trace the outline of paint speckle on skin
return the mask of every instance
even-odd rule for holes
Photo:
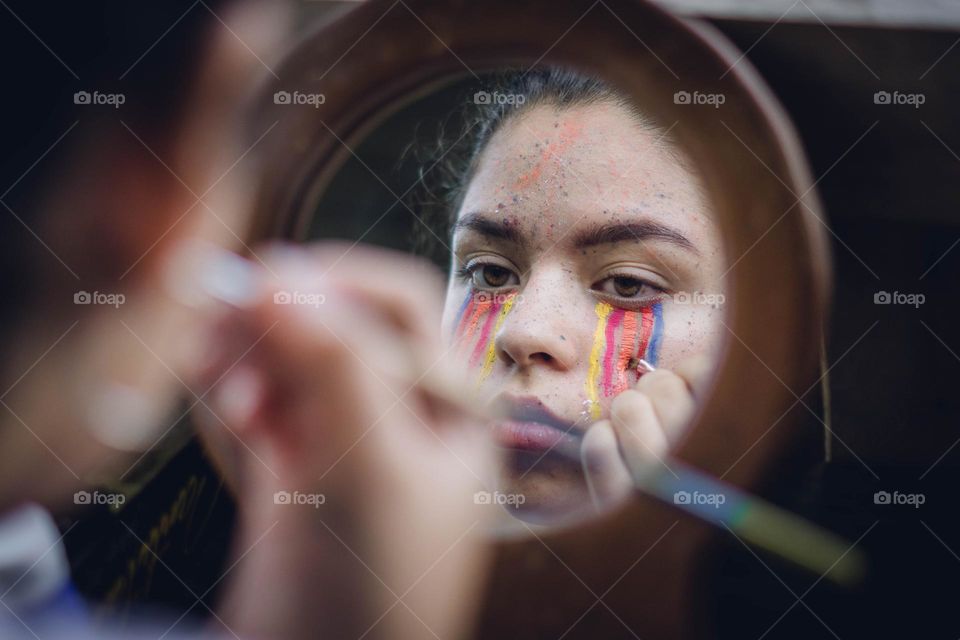
[[[563,154],[567,151],[583,136],[584,124],[579,118],[567,118],[560,129],[559,138],[555,141],[545,140],[538,158],[530,169],[518,176],[513,186],[514,190],[526,190],[538,183],[541,179],[545,170],[551,163],[562,164]]]

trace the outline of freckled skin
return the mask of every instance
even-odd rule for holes
[[[458,231],[454,238],[455,267],[479,255],[493,257],[516,273],[518,282],[512,288],[522,294],[494,337],[498,358],[484,386],[488,392],[538,397],[549,409],[585,430],[591,421],[583,418],[584,387],[596,323],[597,283],[609,275],[610,267],[628,265],[632,272],[649,275],[651,283],[666,290],[660,297],[664,321],[659,366],[669,368],[690,355],[715,349],[722,334],[721,311],[704,304],[678,304],[671,294],[678,292],[722,293],[723,256],[713,213],[694,176],[656,132],[643,127],[623,107],[607,102],[561,109],[548,105],[535,106],[507,122],[493,137],[482,153],[458,215],[483,211],[518,231],[527,242],[523,247],[490,240],[472,231]],[[578,463],[553,456],[510,451],[506,456],[500,490],[525,494],[524,516],[540,520],[590,502]],[[628,241],[585,248],[574,247],[571,240],[581,228],[601,223],[641,221],[653,221],[678,230],[693,243],[696,253],[661,240]],[[444,315],[444,335],[450,335],[450,326],[471,284],[451,277]],[[607,416],[612,398],[603,397],[602,416]]]

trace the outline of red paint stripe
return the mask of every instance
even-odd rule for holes
[[[474,367],[479,363],[480,359],[485,353],[487,344],[491,337],[490,335],[502,304],[498,300],[490,305],[488,314],[485,320],[481,334],[472,354],[469,362],[469,366]]]
[[[623,324],[623,330],[620,345],[620,351],[618,359],[617,368],[618,379],[614,391],[614,395],[620,393],[628,388],[629,373],[628,368],[630,360],[634,352],[637,333],[637,313],[632,311],[625,314]]]
[[[454,335],[458,338],[462,336],[464,330],[467,325],[476,305],[476,299],[471,297],[471,299],[463,313],[462,313],[455,331]]]
[[[485,311],[488,311],[492,303],[492,300],[476,300],[473,304],[473,312],[471,317],[465,327],[460,341],[461,343],[459,349],[464,349],[469,340],[478,330],[479,322]]]
[[[605,350],[603,358],[603,391],[605,396],[612,396],[613,389],[612,385],[613,363],[613,356],[616,349],[615,338],[615,331],[624,317],[625,309],[615,309],[608,317],[605,329]]]

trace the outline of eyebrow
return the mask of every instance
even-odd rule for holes
[[[485,236],[509,241],[519,245],[525,244],[523,236],[515,226],[504,223],[487,216],[481,212],[474,212],[462,216],[455,223],[453,231],[455,233],[461,229],[470,230]]]
[[[648,220],[628,223],[610,223],[594,225],[575,233],[572,240],[573,246],[579,249],[601,245],[629,241],[654,240],[664,241],[698,254],[696,246],[684,235],[676,229]],[[520,245],[525,244],[525,239],[516,226],[507,224],[494,219],[481,212],[476,212],[463,215],[455,224],[453,233],[464,228],[491,238],[505,240]]]
[[[647,220],[628,223],[612,223],[596,225],[578,232],[573,236],[573,245],[577,248],[583,248],[606,244],[611,244],[625,241],[658,240],[670,243],[695,253],[699,253],[696,247],[685,235],[673,228]]]

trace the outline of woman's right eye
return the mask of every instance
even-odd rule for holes
[[[477,289],[499,289],[519,285],[519,278],[508,268],[493,264],[489,264],[478,263],[467,268],[472,286]]]

